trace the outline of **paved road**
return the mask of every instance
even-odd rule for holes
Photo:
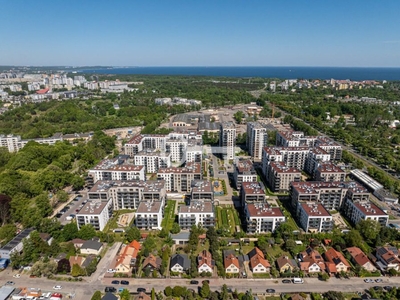
[[[306,278],[304,284],[283,284],[281,280],[269,279],[224,279],[220,278],[216,279],[210,279],[210,286],[212,290],[219,290],[224,283],[233,290],[237,289],[240,293],[251,289],[254,293],[261,294],[265,293],[267,288],[273,288],[278,293],[309,292],[324,292],[331,290],[347,292],[362,291],[370,288],[374,286],[400,286],[400,277],[386,278],[385,276],[382,283],[364,283],[362,278],[342,279],[331,278],[326,283],[313,278]],[[128,289],[134,293],[138,287],[144,287],[149,291],[154,287],[156,291],[162,291],[167,286],[183,286],[196,290],[198,285],[191,285],[189,279],[137,279],[129,278],[130,285],[126,286],[122,285],[111,285],[112,278],[103,278],[103,280],[96,280],[77,282],[69,282],[49,280],[41,278],[29,278],[26,274],[18,279],[12,278],[10,272],[0,272],[0,285],[9,280],[16,282],[15,287],[38,287],[45,291],[54,291],[52,287],[57,284],[62,286],[61,292],[66,294],[74,292],[77,296],[73,299],[82,300],[90,299],[93,293],[97,290],[104,291],[105,286],[115,286],[116,288],[123,287]],[[202,278],[197,280],[201,282]]]

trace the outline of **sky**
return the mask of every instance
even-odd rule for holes
[[[182,0],[71,0],[65,1],[51,0],[0,0],[0,65],[63,66],[284,66],[389,67],[400,67],[400,0],[375,1],[365,0]]]

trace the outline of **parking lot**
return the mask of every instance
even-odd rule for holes
[[[63,225],[70,223],[74,218],[75,220],[76,215],[84,205],[87,201],[87,196],[86,198],[87,192],[85,191],[81,191],[79,192],[71,193],[70,196],[68,203],[56,210],[58,212],[54,215],[60,222]]]

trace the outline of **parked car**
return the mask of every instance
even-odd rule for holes
[[[291,283],[291,280],[287,279],[283,279],[285,280],[282,280],[282,283],[288,284]]]
[[[380,283],[384,281],[380,278],[376,279],[375,280],[376,283]]]
[[[266,292],[269,293],[275,293],[275,289],[267,289]]]
[[[114,269],[109,269],[108,268],[107,273],[114,273],[117,271]]]
[[[364,282],[368,283],[372,283],[375,281],[371,279],[366,278],[368,279],[364,279]]]
[[[145,294],[146,290],[145,288],[138,287],[140,288],[137,288],[137,292],[139,292],[137,293],[144,292]]]
[[[195,280],[191,280],[190,283],[191,284],[199,284],[199,281]]]
[[[62,288],[62,286],[58,285],[56,285],[52,288],[56,290],[61,290]]]
[[[113,293],[116,292],[116,288],[112,287],[106,287],[105,290],[105,292],[109,292]]]
[[[112,284],[116,284],[116,285],[120,284],[120,281],[116,280],[114,280],[110,283]]]
[[[16,274],[12,276],[15,278],[20,278],[22,276],[20,274]]]
[[[121,280],[121,284],[124,285],[129,285],[129,281],[123,280]]]
[[[16,284],[12,281],[8,281],[4,284],[7,285],[13,285]]]

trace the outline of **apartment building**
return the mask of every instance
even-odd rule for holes
[[[299,131],[278,131],[276,134],[276,144],[277,146],[290,147],[299,147],[300,145],[300,137],[304,137],[304,133]]]
[[[341,207],[345,197],[356,200],[369,198],[369,193],[361,185],[354,182],[327,182],[313,181],[309,182],[291,182],[290,189],[291,205],[296,208],[299,202],[316,202],[320,203],[328,210],[339,210]]]
[[[234,174],[233,174],[236,187],[236,189],[240,191],[242,183],[245,182],[257,182],[257,173],[255,169],[251,160],[249,159],[237,159],[234,166]]]
[[[285,192],[289,191],[291,182],[301,182],[301,172],[299,169],[291,167],[287,167],[284,162],[271,162],[268,167],[269,168],[268,173],[267,171],[268,176],[266,180],[269,186],[273,192]]]
[[[330,154],[321,148],[317,147],[315,147],[310,149],[308,155],[306,159],[306,162],[304,170],[314,178],[315,178],[315,172],[319,165],[330,161]]]
[[[112,199],[113,210],[126,209],[137,209],[139,205],[139,202],[149,200],[162,202],[165,201],[166,193],[164,181],[160,180],[154,181],[148,181],[136,180],[134,181],[99,181],[89,190],[88,195],[89,200],[96,201],[94,200],[99,200],[103,201],[108,199]]]
[[[8,135],[2,135],[4,134],[0,135],[0,147],[2,147],[7,148],[9,152],[15,152],[19,151],[22,147],[21,146],[21,138],[20,136]]]
[[[184,151],[184,161],[186,161],[186,163],[191,162],[203,163],[202,162],[203,148],[202,143],[196,142],[189,142],[185,150]]]
[[[203,200],[210,201],[210,202],[214,201],[214,189],[212,184],[210,181],[202,180],[193,180],[191,183],[191,201]]]
[[[326,210],[322,204],[313,202],[309,203],[299,203],[297,210],[297,217],[301,226],[305,232],[311,232],[315,233],[320,232],[330,232],[333,228],[333,219],[329,212]]]
[[[246,218],[246,222],[245,225],[247,234],[257,234],[261,233],[274,232],[277,227],[281,223],[286,221],[285,217],[280,209],[275,207],[271,207],[265,202],[256,203],[245,203],[244,210]]]
[[[141,201],[139,205],[135,215],[135,224],[138,229],[145,230],[162,230],[161,223],[163,218],[164,210],[164,201]]]
[[[104,201],[99,200],[93,201],[88,201],[76,215],[78,230],[84,225],[91,225],[97,230],[102,231],[112,216],[113,211],[112,198]]]
[[[320,136],[317,140],[315,146],[321,148],[330,154],[331,160],[332,161],[340,161],[342,157],[342,146],[336,142],[327,137]]]
[[[191,182],[194,180],[201,180],[202,176],[201,163],[194,163],[190,162],[192,163],[187,163],[185,167],[172,167],[159,169],[157,173],[157,177],[160,181],[161,179],[165,181],[165,190],[173,192],[191,192]]]
[[[345,181],[346,173],[346,172],[336,165],[331,162],[327,162],[329,163],[323,163],[319,165],[315,171],[315,175],[314,179],[317,181],[330,182],[336,182]]]
[[[387,226],[389,217],[383,210],[370,201],[352,201],[351,199],[347,198],[344,203],[342,211],[345,216],[354,224],[356,224],[362,220],[373,220],[379,222],[383,226]]]
[[[268,167],[271,162],[283,162],[283,153],[281,153],[281,149],[284,149],[281,147],[264,147],[262,153],[262,171],[265,178],[267,177]]]
[[[293,167],[302,170],[305,168],[307,158],[309,154],[310,149],[307,147],[264,147],[263,150],[262,164],[263,172],[266,178],[268,177],[268,166],[271,162],[276,161],[280,161],[284,162],[287,167]]]
[[[240,192],[241,202],[242,206],[244,207],[246,203],[263,203],[265,200],[265,196],[264,187],[262,183],[260,182],[243,182],[241,188]]]
[[[266,129],[266,128],[259,123],[257,122],[249,122],[248,124],[247,122],[247,127],[246,146],[250,155],[254,160],[255,161],[261,161],[262,157],[262,150],[266,145],[267,147],[268,137]]]
[[[129,163],[128,160],[129,157],[125,155],[121,155],[117,157],[112,159],[106,159],[101,162],[92,169],[89,170],[88,173],[89,180],[91,185],[95,183],[100,180],[120,180],[124,181],[129,180],[145,180],[145,167],[141,165],[134,165]]]
[[[222,149],[223,155],[222,155],[224,160],[233,160],[235,156],[236,136],[236,130],[235,126],[233,122],[223,122],[222,124],[221,122],[220,132],[219,145]]]
[[[191,200],[190,205],[183,205],[179,206],[178,216],[179,224],[182,229],[186,230],[190,229],[194,225],[201,226],[204,228],[215,227],[215,221],[214,206],[212,202],[208,201]]]
[[[146,173],[157,173],[159,169],[163,168],[167,168],[171,166],[171,153],[162,152],[152,149],[148,148],[145,150],[137,153],[134,157],[134,163],[135,165],[144,166],[146,171]]]

